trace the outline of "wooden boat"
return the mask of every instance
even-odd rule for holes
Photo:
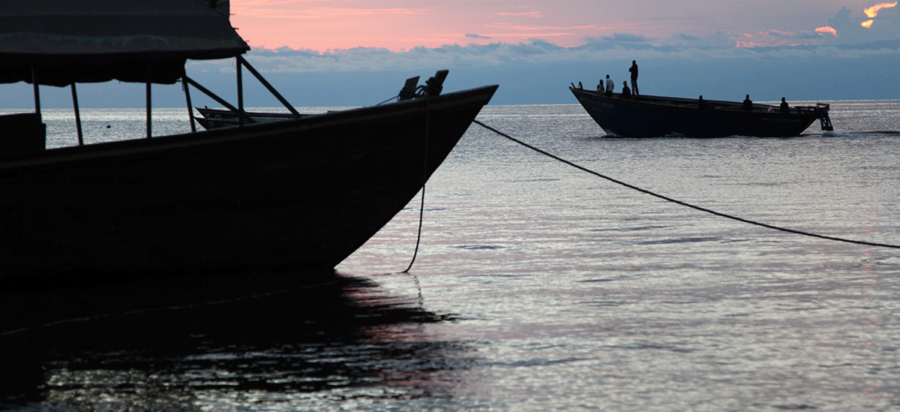
[[[190,111],[190,84],[246,118],[241,100],[235,108],[184,74],[185,59],[237,58],[239,97],[242,66],[250,71],[283,102],[287,103],[240,55],[250,49],[231,27],[226,14],[205,0],[159,0],[152,2],[117,2],[85,0],[73,4],[37,0],[6,5],[0,17],[0,83],[30,82],[35,88],[35,112],[0,117],[3,133],[0,157],[0,280],[106,274],[129,277],[138,273],[297,270],[332,268],[371,237],[411,200],[454,147],[484,105],[488,103],[497,85],[440,95],[440,88],[419,99],[313,116],[301,116],[268,123],[248,121],[244,126],[168,136],[152,136],[150,85],[183,82]],[[78,121],[76,82],[113,80],[147,83],[147,138],[44,150],[45,126],[41,123],[39,85],[71,86]]]
[[[195,109],[202,115],[193,117],[205,130],[232,127],[239,127],[247,122],[258,123],[264,123],[275,122],[316,115],[308,114],[276,112],[244,112],[243,115],[238,111],[226,109],[219,109],[204,107]],[[419,76],[408,78],[397,96],[388,100],[406,101],[425,97],[426,93],[436,95],[441,93],[442,85],[448,74],[448,70],[440,70],[422,86],[418,85]]]
[[[767,137],[787,137],[801,135],[814,121],[819,120],[823,130],[833,130],[828,114],[830,105],[818,103],[814,106],[791,107],[788,112],[782,112],[775,106],[754,103],[751,110],[746,110],[740,102],[708,100],[703,103],[695,99],[643,95],[624,98],[618,94],[609,95],[572,86],[570,89],[579,102],[599,126],[608,134],[623,137],[655,137],[670,136],[703,137],[752,136]]]
[[[197,107],[196,110],[202,115],[193,117],[206,130],[231,127],[240,127],[242,118],[237,113],[226,109],[203,108]],[[253,123],[265,123],[289,120],[310,115],[306,114],[294,115],[290,113],[268,112],[248,112],[246,114]]]

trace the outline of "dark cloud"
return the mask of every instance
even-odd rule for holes
[[[773,37],[786,40],[797,39],[809,40],[810,39],[818,39],[821,35],[817,33],[805,31],[801,32],[786,32],[775,30],[771,30],[763,34]]]
[[[478,34],[470,33],[464,35],[468,38],[479,39],[490,39],[490,37],[482,36]]]
[[[619,49],[638,50],[648,50],[654,48],[653,43],[658,39],[650,37],[625,33],[615,33],[611,36],[591,37],[587,37],[583,39],[587,44],[573,49],[595,50],[595,51]]]
[[[828,42],[834,44],[842,44],[865,43],[875,41],[900,39],[900,8],[881,8],[872,20],[867,17],[859,18],[851,18],[851,10],[844,7],[836,13],[834,17],[827,19],[828,26],[836,30],[836,36],[828,38]],[[862,23],[869,20],[873,23],[869,28],[863,27]]]
[[[575,103],[566,86],[573,81],[593,86],[601,74],[609,74],[619,82],[627,78],[630,62],[635,59],[641,64],[642,90],[650,94],[693,96],[703,94],[705,98],[740,99],[749,92],[759,100],[776,100],[785,95],[790,99],[895,99],[900,82],[895,72],[900,65],[900,39],[871,41],[862,43],[813,44],[739,48],[732,42],[743,33],[722,31],[712,36],[697,38],[683,37],[691,43],[657,45],[632,42],[605,42],[598,37],[590,46],[562,47],[543,40],[515,44],[505,43],[450,45],[434,48],[418,47],[408,51],[396,52],[381,48],[358,48],[334,50],[323,53],[307,50],[253,48],[245,57],[293,104],[299,106],[349,106],[373,104],[395,95],[406,78],[416,75],[426,78],[439,69],[449,69],[451,74],[444,90],[455,90],[488,84],[502,85],[492,104]],[[188,73],[209,88],[225,95],[234,95],[234,64],[231,60],[189,62]],[[120,94],[121,84],[109,89],[85,85],[79,99],[96,107],[144,107],[143,92]],[[259,83],[249,79],[245,84],[245,104],[266,107],[280,105]],[[155,92],[154,103],[163,107],[183,107],[184,92],[177,86]],[[47,88],[41,102],[48,107],[68,107],[72,96],[62,89]],[[0,98],[0,106],[30,101],[32,89],[22,82],[10,98]],[[852,87],[834,83],[838,79],[861,79],[880,87]],[[197,95],[194,105],[217,104]],[[778,32],[770,35],[788,37],[793,34]]]
[[[836,30],[838,37],[842,37],[846,39],[857,38],[861,36],[866,29],[861,26],[859,21],[855,20],[850,17],[851,10],[844,7],[836,13],[835,17],[827,19],[828,26]]]
[[[602,36],[598,39],[601,41],[615,43],[650,43],[656,40],[656,38],[649,37],[641,35],[637,35],[628,33],[615,33],[610,36]],[[598,38],[594,38],[595,40]]]
[[[900,55],[900,40],[879,40],[856,44],[843,43],[825,44],[816,39],[835,37],[828,33],[800,32],[775,32],[757,33],[756,36],[780,40],[776,46],[736,47],[739,40],[746,39],[745,34],[721,31],[703,38],[681,37],[692,41],[679,43],[665,42],[657,45],[634,41],[609,42],[601,38],[588,39],[589,43],[576,47],[563,47],[544,40],[534,39],[529,42],[456,45],[448,45],[435,48],[416,47],[406,51],[395,52],[382,48],[358,48],[334,50],[323,53],[307,50],[295,50],[254,48],[247,56],[259,70],[267,72],[302,73],[351,72],[408,70],[415,68],[451,67],[472,69],[497,67],[524,63],[533,64],[611,59],[623,59],[629,62],[635,58],[718,60],[768,55],[804,57],[829,55],[834,57],[849,58],[877,54]],[[191,61],[191,65],[211,71],[234,71],[232,65]],[[634,39],[641,36],[625,37]]]
[[[686,42],[693,42],[698,41],[701,39],[699,37],[683,33],[679,33],[675,35],[672,37],[676,40]]]

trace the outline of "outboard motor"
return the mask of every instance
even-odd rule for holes
[[[816,103],[816,111],[819,116],[821,128],[824,131],[832,131],[834,130],[829,116],[830,104]]]

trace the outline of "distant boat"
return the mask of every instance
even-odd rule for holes
[[[751,110],[744,109],[742,103],[724,101],[691,99],[644,95],[637,97],[624,98],[617,94],[609,96],[597,91],[581,89],[573,86],[569,88],[579,102],[599,126],[610,135],[625,137],[650,137],[679,136],[704,138],[738,136],[779,137],[798,136],[818,119],[823,130],[833,130],[829,116],[830,105],[818,103],[814,106],[796,106],[783,113],[775,106],[754,103]]]
[[[203,127],[208,130],[221,128],[234,127],[239,127],[241,124],[241,116],[237,113],[233,111],[225,109],[213,109],[206,107],[202,108],[198,107],[196,109],[202,116],[195,116],[195,120]],[[268,112],[244,112],[252,123],[268,123],[288,120],[311,116],[302,114],[294,115],[290,113]]]
[[[231,127],[239,127],[244,124],[255,123],[269,123],[314,116],[316,114],[309,114],[274,112],[246,112],[242,114],[238,111],[226,109],[203,108],[197,107],[196,109],[201,115],[193,118],[207,130]],[[437,93],[448,74],[448,70],[441,70],[424,85],[418,85],[418,76],[407,79],[403,87],[396,98],[397,102],[423,98],[428,93]]]
[[[0,281],[106,275],[129,277],[138,273],[183,272],[214,274],[224,271],[263,273],[268,270],[301,271],[332,268],[370,238],[413,198],[429,176],[437,169],[497,89],[497,85],[444,94],[438,81],[429,81],[424,95],[398,102],[312,116],[299,115],[241,56],[249,49],[223,14],[203,0],[159,0],[152,2],[79,1],[76,7],[49,7],[59,2],[39,0],[6,4],[0,14],[0,83],[34,83],[36,111],[0,117]],[[75,83],[113,80],[147,83],[147,138],[83,146]],[[167,136],[151,135],[151,83],[170,84],[180,81],[184,83],[188,112],[193,120],[188,85],[209,95],[247,122],[243,126]],[[216,59],[237,58],[239,97],[242,67],[252,72],[293,114],[277,122],[261,123],[244,111],[242,101],[233,106],[185,75],[185,59]],[[45,150],[46,127],[41,121],[39,84],[72,87],[79,146]]]

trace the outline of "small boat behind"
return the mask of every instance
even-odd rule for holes
[[[740,102],[692,99],[645,95],[626,97],[616,94],[609,95],[572,86],[570,90],[589,114],[606,133],[622,137],[653,137],[676,136],[709,138],[735,136],[788,137],[800,135],[816,120],[820,121],[822,130],[833,130],[828,113],[830,108],[828,104],[818,103],[814,106],[794,106],[783,112],[778,106],[754,103],[748,108]]]
[[[275,112],[249,112],[238,109],[211,109],[207,107],[201,108],[197,107],[196,110],[202,115],[193,117],[203,127],[208,130],[223,128],[237,127],[252,124],[278,122],[315,116],[315,114],[301,114],[289,108],[293,113]],[[419,76],[408,78],[398,95],[378,105],[381,105],[395,99],[400,102],[425,98],[427,96],[436,96],[440,94],[443,88],[443,83],[448,75],[449,70],[438,70],[434,76],[428,79],[424,85],[418,85]]]
[[[241,116],[231,110],[221,109],[213,109],[206,107],[201,108],[197,106],[196,110],[203,116],[195,116],[194,119],[204,128],[208,130],[241,126]],[[290,113],[268,112],[245,112],[247,116],[243,118],[246,123],[266,123],[282,121],[307,117],[312,115],[306,114],[294,115]]]

